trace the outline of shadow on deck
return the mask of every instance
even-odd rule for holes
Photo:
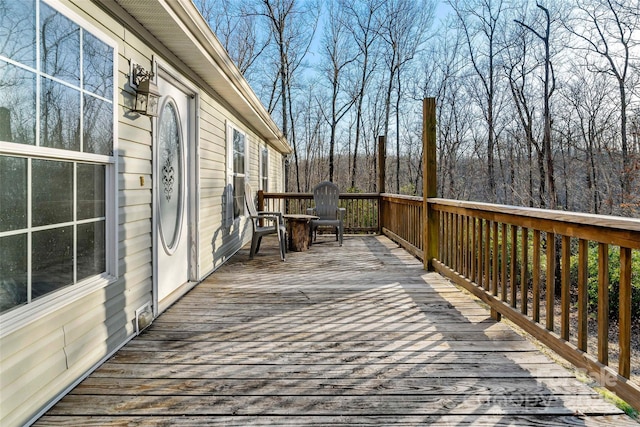
[[[261,253],[249,261],[247,247],[160,316],[154,323],[78,386],[38,421],[37,425],[419,425],[638,425],[505,325],[492,320],[487,311],[439,275],[423,271],[421,263],[383,236],[347,237],[342,248],[329,236],[322,236],[308,252],[288,254],[286,262],[280,262],[276,243],[265,239]]]

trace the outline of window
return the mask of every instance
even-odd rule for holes
[[[228,219],[233,220],[244,215],[244,188],[247,166],[246,162],[247,158],[246,153],[246,135],[238,129],[229,123],[227,129],[227,146],[229,155],[228,162],[228,168],[229,172],[228,185],[229,195],[233,202],[229,206],[233,211],[227,213]]]
[[[268,170],[269,161],[268,163],[269,157],[269,152],[267,146],[262,146],[260,153],[260,189],[266,192],[269,192],[268,182],[269,168]]]
[[[0,185],[0,313],[28,304],[44,296],[87,280],[106,275],[115,255],[108,256],[107,247],[114,244],[105,237],[115,218],[114,197],[108,197],[107,188],[112,188],[115,174],[114,141],[114,73],[115,53],[114,44],[107,43],[46,3],[34,0],[3,2],[3,14],[0,18],[0,103],[0,182],[12,185]]]

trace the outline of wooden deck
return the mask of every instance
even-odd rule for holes
[[[384,237],[346,237],[342,248],[330,236],[319,236],[319,242],[306,252],[288,254],[286,262],[280,262],[276,243],[265,239],[260,253],[251,261],[246,248],[159,317],[154,323],[47,412],[35,425],[101,425],[406,425],[634,425],[638,425],[505,325],[491,320],[487,311],[439,275],[423,271],[421,263]]]

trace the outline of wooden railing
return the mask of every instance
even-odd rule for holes
[[[505,317],[614,392],[636,409],[640,411],[640,386],[637,377],[631,377],[632,307],[632,273],[632,254],[640,248],[640,220],[432,198],[428,198],[426,217],[423,198],[388,194],[355,194],[345,193],[340,196],[341,206],[347,208],[346,233],[367,232],[383,233],[420,259],[437,271],[468,290],[489,306],[495,318]],[[259,193],[259,203],[262,209],[282,211],[288,213],[304,213],[314,204],[311,193]],[[614,352],[610,348],[610,310],[617,319],[617,347]],[[617,301],[609,301],[609,270],[619,277],[619,287],[613,290],[618,296]],[[589,259],[597,264],[597,273],[589,275]],[[609,253],[619,254],[619,262],[610,263]],[[597,289],[589,293],[589,281],[597,281]],[[437,230],[425,230],[427,224],[434,224]],[[578,287],[571,287],[573,277]]]
[[[439,235],[437,255],[430,261],[435,270],[468,290],[489,305],[495,318],[504,316],[579,368],[584,370],[635,408],[640,411],[640,387],[636,376],[631,382],[632,286],[632,251],[640,249],[640,220],[439,199],[428,199],[429,213],[438,217]],[[618,360],[610,360],[610,310],[616,306],[609,298],[610,250],[619,253],[619,281],[617,308],[614,312],[617,318]],[[597,252],[597,277],[589,277],[589,253],[593,260]],[[589,280],[597,280],[597,289],[589,301]],[[589,323],[597,325],[597,332],[590,340]],[[577,279],[577,290],[571,286],[572,270]],[[595,305],[595,314],[588,310]]]
[[[340,198],[339,207],[346,207],[346,215],[344,223],[344,233],[380,233],[380,198],[378,194],[368,193],[341,193]],[[259,210],[278,211],[289,214],[302,214],[306,213],[307,209],[314,207],[313,196],[311,193],[268,193],[260,191],[258,194],[258,206]]]
[[[389,237],[419,259],[424,259],[422,218],[423,212],[423,199],[419,197],[406,196],[389,194],[380,194],[381,202],[381,232]]]

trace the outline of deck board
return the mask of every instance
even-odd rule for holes
[[[437,274],[424,272],[420,262],[382,236],[346,237],[342,248],[329,237],[322,239],[307,252],[288,254],[286,263],[279,261],[276,245],[265,239],[261,252],[251,261],[246,248],[156,319],[152,325],[88,377],[37,421],[36,426],[83,425],[420,425],[638,425],[503,323],[494,322],[483,308]]]

